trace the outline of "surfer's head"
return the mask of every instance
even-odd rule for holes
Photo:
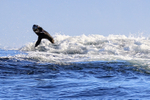
[[[37,30],[39,26],[34,24],[32,28],[34,32],[35,31]]]

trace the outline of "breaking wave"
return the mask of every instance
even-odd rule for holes
[[[150,65],[150,41],[148,38],[142,37],[136,37],[130,36],[128,37],[124,35],[110,35],[106,37],[102,35],[91,35],[85,36],[87,35],[75,36],[60,35],[60,34],[54,36],[55,44],[51,44],[48,40],[42,40],[41,44],[37,47],[36,48],[34,47],[35,43],[30,43],[26,45],[19,49],[20,51],[25,52],[27,53],[25,54],[19,54],[14,56],[18,59],[23,59],[41,62],[56,63],[62,63],[81,62],[100,61],[111,61],[120,62],[120,61],[133,63],[136,67],[141,65],[146,67],[145,68],[149,69]]]

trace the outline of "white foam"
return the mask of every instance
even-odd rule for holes
[[[85,36],[87,35],[76,36],[71,37],[73,36],[60,35],[60,34],[54,36],[55,44],[51,44],[48,40],[42,40],[41,44],[38,47],[34,48],[35,43],[30,43],[19,49],[22,51],[26,51],[27,55],[16,56],[20,57],[34,60],[42,62],[58,63],[61,62],[74,62],[93,61],[106,61],[123,60],[133,62],[138,62],[138,63],[146,61],[147,63],[145,64],[149,64],[150,58],[150,40],[142,37],[137,37],[130,36],[128,37],[124,35],[110,35],[106,37],[105,37],[101,35],[91,35]]]

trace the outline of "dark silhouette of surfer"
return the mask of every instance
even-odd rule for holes
[[[42,39],[47,39],[52,43],[54,43],[54,40],[52,36],[46,31],[41,27],[37,25],[33,25],[33,27],[32,28],[34,32],[38,35],[38,39],[35,45],[36,48],[40,43]]]

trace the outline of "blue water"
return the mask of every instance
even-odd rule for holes
[[[148,45],[149,47],[149,40],[141,38],[142,39],[137,38],[120,36],[103,37],[99,35],[93,36],[80,36],[82,40],[79,37],[74,37],[59,35],[55,37],[56,42],[55,46],[46,40],[42,41],[39,47],[33,48],[35,43],[31,43],[15,50],[11,49],[8,50],[4,49],[0,49],[0,100],[42,100],[59,99],[64,100],[68,99],[75,100],[83,100],[116,99],[150,99],[150,84],[149,55],[150,55]],[[102,37],[100,42],[96,37]],[[75,42],[77,38],[78,38],[79,43]],[[60,40],[60,36],[63,37]]]

